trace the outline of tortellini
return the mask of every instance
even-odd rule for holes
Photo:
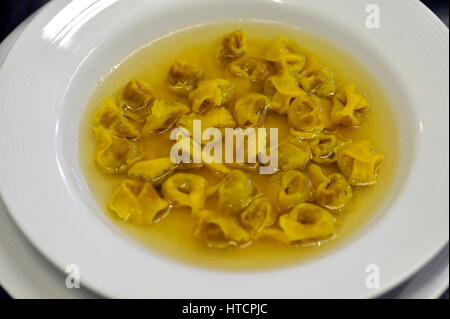
[[[286,70],[290,72],[299,73],[304,70],[304,69],[306,65],[306,59],[303,55],[297,54],[286,54],[281,56],[279,60],[279,65],[281,69]]]
[[[151,110],[151,114],[147,119],[144,128],[144,133],[154,133],[163,132],[173,126],[182,115],[190,112],[190,108],[184,104],[176,102],[170,101],[160,100],[156,100]]]
[[[214,108],[207,112],[203,114],[199,115],[195,113],[190,113],[183,116],[177,121],[177,126],[182,127],[188,130],[191,135],[193,134],[193,126],[194,120],[200,120],[201,122],[202,130],[205,130],[209,128],[225,128],[227,127],[232,128],[236,127],[236,123],[233,117],[228,109],[224,107],[220,107],[218,108]]]
[[[243,225],[249,229],[254,233],[258,233],[265,228],[272,226],[276,221],[276,213],[273,206],[268,197],[264,196],[260,196],[252,200],[249,206],[241,213],[240,218]]]
[[[284,71],[272,76],[267,79],[266,84],[265,91],[269,93],[270,92],[277,92],[283,95],[288,96],[295,97],[307,94],[298,86],[295,78],[287,71]]]
[[[312,138],[309,142],[312,154],[312,159],[315,163],[320,164],[330,164],[336,162],[336,155],[339,150],[347,143],[339,137],[333,134],[327,134],[319,133],[316,137]]]
[[[274,41],[270,44],[265,54],[265,59],[269,61],[276,62],[278,62],[292,51],[292,47],[287,38],[283,36],[280,36]]]
[[[282,244],[287,245],[291,244],[289,238],[283,230],[278,228],[273,227],[271,228],[267,228],[262,230],[258,233],[256,234],[255,238],[259,240],[269,240],[281,243]]]
[[[252,93],[244,96],[239,99],[236,103],[234,108],[234,112],[235,116],[238,126],[243,127],[252,126],[256,126],[261,123],[266,113],[269,102],[267,97],[261,94]]]
[[[306,132],[302,131],[290,130],[291,134],[295,137],[297,137],[303,141],[308,142],[310,147],[312,157],[312,161],[318,164],[326,165],[335,163],[337,159],[337,154],[339,150],[350,143],[350,141],[343,139],[339,134],[326,131],[322,132]]]
[[[218,78],[220,79],[212,79],[204,80],[200,81],[197,88],[189,94],[189,99],[191,102],[191,106],[193,112],[202,113],[209,110],[214,107],[220,106],[226,104],[231,98],[233,94],[233,87],[232,83],[228,80]]]
[[[109,208],[116,214],[119,219],[123,221],[141,225],[150,224],[156,222],[168,212],[169,208],[169,202],[161,198],[157,192],[150,183],[144,183],[126,179],[120,185],[114,193],[108,204]]]
[[[136,163],[128,170],[128,174],[130,177],[141,178],[152,183],[153,185],[158,186],[168,177],[172,175],[177,166],[170,157],[163,157],[165,158],[160,158],[142,161]]]
[[[314,195],[316,203],[330,210],[335,210],[343,208],[352,198],[353,194],[351,186],[342,174],[336,173],[330,174],[327,178],[318,165],[311,165],[309,168],[309,172],[311,176],[311,180],[314,188]]]
[[[334,232],[335,220],[331,214],[319,206],[308,203],[303,203],[296,206],[287,214],[280,216],[279,220],[280,226],[287,236],[290,242],[324,239],[332,236]]]
[[[256,193],[256,188],[254,182],[243,172],[239,170],[233,170],[227,177],[222,185],[221,184],[218,190],[218,207],[225,211],[229,211],[233,214],[237,213],[241,211],[249,205],[252,200],[252,198]]]
[[[288,120],[291,126],[298,130],[307,131],[322,131],[325,126],[321,119],[320,115],[321,111],[321,104],[320,100],[317,96],[311,95],[303,95],[294,99],[289,108],[287,112]]]
[[[132,80],[127,84],[119,98],[120,104],[123,110],[125,115],[131,119],[140,122],[144,122],[148,115],[149,114],[153,99],[150,86],[148,83],[138,80]]]
[[[358,186],[370,185],[376,182],[378,168],[382,163],[384,159],[383,155],[374,153],[371,146],[370,142],[366,141],[361,141],[361,142],[344,147],[337,155],[337,163],[343,175],[347,178],[351,185]]]
[[[198,81],[203,77],[204,72],[203,68],[194,64],[184,61],[179,60],[173,63],[169,71],[168,80],[169,88],[176,93],[183,95],[185,95],[194,90],[196,86]]]
[[[144,155],[139,144],[134,141],[115,136],[111,131],[100,126],[94,127],[94,132],[98,141],[98,149],[95,155],[95,159],[99,167],[106,172],[112,174],[118,174],[124,172],[134,163],[140,160]]]
[[[199,239],[207,243],[208,246],[214,248],[226,248],[232,246],[242,245],[250,240],[250,236],[246,230],[241,227],[238,223],[229,217],[207,210],[204,210],[199,213],[199,220],[194,232],[194,235]]]
[[[291,138],[286,141],[280,144],[278,148],[278,165],[281,170],[301,170],[306,168],[311,159],[311,151],[309,145],[305,142],[295,138]]]
[[[219,48],[218,57],[219,62],[224,63],[229,62],[242,56],[245,54],[245,49],[248,39],[247,35],[241,30],[236,30],[224,36],[222,40]]]
[[[204,208],[206,197],[206,190],[208,185],[206,179],[199,175],[186,173],[178,173],[168,178],[162,185],[161,191],[165,199],[178,204],[181,206],[186,206],[191,207],[194,214]]]
[[[321,97],[332,97],[335,92],[335,84],[334,77],[332,71],[325,67],[319,64],[319,63],[315,57],[311,56],[307,58],[306,68],[299,74],[299,83],[303,89],[309,93],[315,94]]]
[[[266,95],[272,96],[270,108],[271,111],[276,112],[282,115],[286,114],[289,108],[291,100],[296,97],[301,96],[306,94],[297,84],[296,79],[287,71],[282,71],[276,75],[268,77],[265,83],[264,91]]]
[[[239,247],[243,249],[254,242],[267,239],[283,245],[301,246],[333,238],[337,219],[352,209],[351,200],[377,181],[378,171],[384,160],[383,155],[376,154],[369,141],[362,141],[359,127],[369,104],[368,98],[352,84],[345,84],[313,56],[299,50],[294,42],[281,35],[268,45],[259,39],[251,42],[241,29],[225,35],[208,55],[190,53],[177,55],[180,59],[169,61],[171,68],[148,73],[154,77],[149,83],[136,79],[131,80],[112,98],[105,98],[93,118],[93,129],[98,142],[94,160],[103,172],[113,176],[111,182],[121,178],[119,186],[111,192],[108,208],[122,222],[145,226],[160,222],[169,228],[182,227],[196,238],[195,245],[202,244],[214,249]],[[209,128],[218,128],[207,134],[203,134]],[[230,131],[233,145],[222,145],[230,141]],[[279,138],[276,143],[271,140],[275,135]],[[266,144],[267,150],[261,150],[261,144]],[[196,129],[201,125],[200,137]]]
[[[279,173],[272,178],[272,182],[276,183],[278,192],[277,195],[277,204],[280,210],[284,211],[292,208],[298,204],[302,203],[310,199],[312,194],[311,184],[309,179],[304,173],[294,170]]]
[[[242,77],[248,79],[253,82],[259,82],[264,80],[269,74],[270,70],[269,71],[270,67],[265,61],[254,58],[243,56],[228,64],[227,68],[230,73],[236,76]]]
[[[369,107],[369,103],[366,97],[361,93],[357,91],[354,84],[350,84],[341,89],[333,98],[333,104],[331,112],[331,118],[334,123],[339,124],[350,127],[359,125],[361,120],[361,116],[363,112]]]
[[[124,116],[123,112],[117,105],[114,100],[110,98],[106,98],[103,102],[101,108],[95,113],[94,118],[94,125],[103,127],[111,130],[115,136],[120,137],[132,139],[138,138],[141,134],[139,129],[129,120]]]

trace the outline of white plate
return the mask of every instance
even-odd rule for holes
[[[101,1],[57,1],[47,6],[26,29],[9,54],[0,73],[0,96],[2,100],[0,124],[0,149],[3,157],[0,169],[0,190],[14,218],[34,244],[61,269],[72,262],[80,266],[83,283],[108,297],[365,297],[379,295],[411,275],[433,257],[448,240],[448,30],[424,7],[416,1],[373,1],[382,7],[383,24],[380,30],[368,30],[361,25],[365,17],[365,3],[358,1],[282,1],[167,1],[163,2],[137,1],[105,0]],[[137,47],[157,36],[182,27],[218,19],[225,20],[244,18],[271,19],[304,28],[337,42],[365,64],[386,87],[402,118],[404,153],[410,162],[402,162],[409,176],[401,184],[400,194],[386,209],[382,217],[372,224],[357,240],[327,256],[302,266],[262,273],[227,273],[207,271],[178,264],[143,250],[118,232],[103,215],[87,189],[79,166],[76,145],[76,136],[82,109],[92,87],[109,68]],[[365,285],[365,267],[372,263],[378,264],[382,272],[381,289],[369,291]]]
[[[78,289],[67,289],[65,285],[65,276],[32,246],[17,227],[9,215],[0,198],[0,283],[14,298],[98,298],[99,296],[82,287]],[[381,298],[439,298],[448,287],[449,259],[448,244],[434,259],[410,279]],[[11,47],[34,15],[33,15],[13,31],[0,45],[0,66]]]

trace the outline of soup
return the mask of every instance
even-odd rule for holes
[[[88,105],[80,134],[80,157],[87,181],[100,206],[125,232],[150,249],[184,262],[200,266],[232,270],[253,270],[290,265],[325,252],[355,235],[387,201],[396,172],[399,144],[394,115],[380,86],[360,64],[332,44],[296,29],[272,23],[254,22],[238,22],[206,25],[183,30],[158,39],[136,51],[115,67],[96,88]],[[237,127],[256,134],[252,144],[249,135],[243,139],[244,161],[240,163],[233,152],[231,163],[224,161],[227,141],[222,135]],[[261,153],[248,151],[260,140],[266,140],[266,155],[276,155],[276,169],[260,173],[272,163],[263,161]],[[202,137],[208,127],[220,137],[215,140],[226,143],[214,149],[214,154],[203,152],[211,141]],[[175,156],[185,149],[191,151],[184,162],[175,161]],[[202,130],[195,139],[194,127],[197,120],[201,122]],[[277,130],[277,143],[273,145],[271,128]],[[238,151],[237,140],[230,140],[234,150]],[[174,138],[173,134],[176,129],[183,133]]]

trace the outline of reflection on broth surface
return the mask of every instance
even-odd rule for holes
[[[295,29],[275,24],[258,22],[240,22],[207,25],[184,30],[154,41],[125,59],[95,90],[89,103],[80,133],[80,157],[89,186],[104,211],[130,235],[154,250],[182,261],[202,266],[226,269],[260,269],[288,265],[328,250],[356,233],[388,199],[389,192],[395,178],[399,144],[394,115],[380,87],[365,69],[339,49],[324,41]],[[215,127],[220,128],[278,128],[278,170],[276,174],[263,175],[256,169],[261,163],[228,164],[224,163],[176,164],[170,159],[170,130],[180,126],[191,133],[195,119],[202,120],[202,128]]]

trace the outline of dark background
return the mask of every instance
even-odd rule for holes
[[[0,0],[0,42],[18,25],[32,13],[50,0]],[[447,0],[421,0],[425,4],[439,16],[448,27],[449,24],[449,5]],[[0,287],[0,299],[9,297],[7,293]],[[449,295],[448,291],[441,297],[448,299]]]

